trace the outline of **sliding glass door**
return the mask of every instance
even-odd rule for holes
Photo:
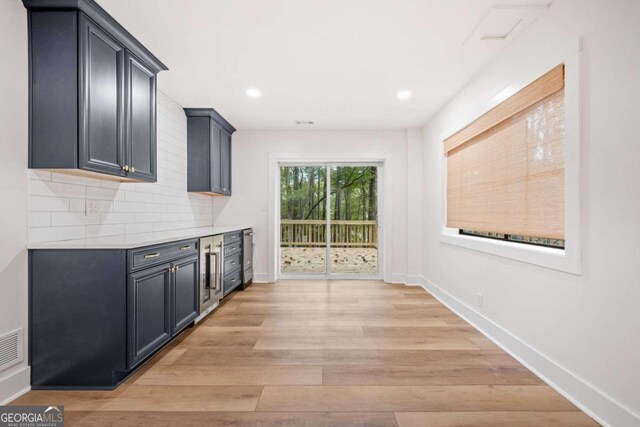
[[[378,212],[377,167],[373,166],[346,166],[332,165],[330,169],[330,214],[327,221],[330,229],[329,252],[329,268],[331,273],[342,274],[378,275],[378,235],[377,216]]]
[[[296,275],[301,274],[323,275],[327,274],[326,252],[326,228],[327,208],[326,204],[327,190],[327,183],[326,166],[281,166],[280,171],[281,180],[280,203],[280,273]]]
[[[379,277],[378,220],[379,190],[378,165],[370,164],[282,164],[280,171],[280,275],[286,277]]]

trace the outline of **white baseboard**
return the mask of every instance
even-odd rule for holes
[[[0,379],[0,406],[5,405],[24,394],[30,390],[30,366],[25,366],[4,378]]]
[[[604,426],[640,426],[640,417],[624,406],[554,361],[471,307],[424,277],[407,277],[404,283],[410,286],[421,286],[445,305],[469,323],[506,352],[517,360],[583,411]]]
[[[269,279],[269,274],[265,273],[254,273],[253,279],[253,283],[272,283]]]

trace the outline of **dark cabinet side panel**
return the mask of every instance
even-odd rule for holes
[[[30,61],[29,162],[29,168],[76,168],[78,164],[77,152],[78,138],[77,130],[78,104],[78,84],[77,13],[72,11],[58,11],[54,12],[29,12]]]
[[[231,164],[232,160],[231,155],[231,134],[222,128],[221,133],[221,181],[222,193],[226,195],[231,195]]]
[[[84,169],[116,175],[124,175],[123,167],[125,163],[124,124],[124,47],[108,34],[81,13],[80,18],[80,47],[81,57],[80,88],[81,92],[80,125],[79,166]]]
[[[222,152],[221,154],[222,147],[221,134],[222,130],[215,122],[211,121],[211,161],[210,165],[211,173],[211,191],[221,194],[223,193],[222,174]]]
[[[211,183],[211,171],[209,166],[210,152],[211,147],[210,140],[210,120],[206,117],[187,117],[187,142],[188,148],[187,152],[188,162],[188,169],[187,173],[188,177],[188,191],[195,192],[204,192],[211,191],[210,187]]]
[[[129,356],[128,363],[130,368],[134,367],[170,339],[171,335],[171,281],[170,264],[160,266],[130,274],[128,282],[128,338]]]
[[[126,368],[126,253],[121,250],[31,250],[29,254],[30,314],[30,362],[33,388],[110,388],[123,378]]]
[[[198,311],[198,257],[194,256],[172,264],[178,268],[174,274],[173,287],[173,336],[177,333],[191,323],[191,321],[197,317]]]
[[[129,177],[148,181],[155,182],[157,177],[156,168],[156,75],[151,68],[127,52],[125,68],[126,104],[126,130],[125,134],[127,150],[127,159],[125,164],[134,169],[129,173]]]

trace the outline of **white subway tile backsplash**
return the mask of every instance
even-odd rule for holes
[[[132,202],[120,201],[115,201],[113,205],[113,212],[145,212],[145,203]]]
[[[51,212],[29,212],[29,226],[34,228],[39,227],[51,227]]]
[[[101,237],[119,235],[124,235],[124,224],[102,224],[100,225],[90,225],[86,226],[86,238]]]
[[[136,218],[135,213],[125,213],[110,212],[106,213],[101,213],[101,224],[123,224],[136,222],[135,221]]]
[[[72,199],[74,198],[70,199],[70,209],[68,209],[72,212],[85,212],[85,209],[86,199]]]
[[[131,191],[126,191],[125,194],[125,201],[130,202],[152,202],[154,198],[153,194],[141,192]]]
[[[153,223],[135,223],[131,224],[125,224],[125,234],[134,234],[139,233],[152,232],[153,230]]]
[[[87,191],[86,195],[88,199],[105,200],[111,201],[118,200],[124,200],[124,191],[119,190],[115,189],[96,187],[86,187]]]
[[[157,116],[158,128],[158,179],[156,183],[124,183],[108,179],[102,179],[37,170],[30,170],[29,229],[29,239],[33,242],[39,242],[119,235],[205,226],[212,226],[212,197],[187,193],[187,141],[186,119],[182,107],[159,91]],[[86,201],[94,203],[98,213],[86,216]]]
[[[57,211],[69,211],[69,198],[48,197],[31,195],[29,198],[29,211],[33,212],[42,211],[46,211],[50,212]]]
[[[51,172],[35,169],[30,169],[29,172],[29,176],[31,180],[36,180],[51,181]]]
[[[82,185],[69,184],[49,181],[31,180],[29,184],[29,191],[31,195],[36,196],[63,197],[85,197],[85,193],[86,187]]]
[[[29,242],[41,242],[78,239],[85,238],[85,226],[63,226],[59,227],[52,227],[30,228],[29,231]]]
[[[91,224],[100,224],[100,214],[85,215],[84,212],[51,212],[51,227],[66,226],[75,226]]]
[[[53,172],[51,175],[51,181],[62,183],[76,184],[76,185],[101,187],[101,180],[99,179],[75,175]]]

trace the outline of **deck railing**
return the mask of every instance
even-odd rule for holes
[[[354,247],[377,248],[378,237],[377,232],[377,221],[361,221],[331,220],[331,245],[335,247]],[[326,222],[323,220],[281,220],[281,228],[280,232],[281,242],[281,246],[290,247],[312,247],[325,246],[326,242]]]

